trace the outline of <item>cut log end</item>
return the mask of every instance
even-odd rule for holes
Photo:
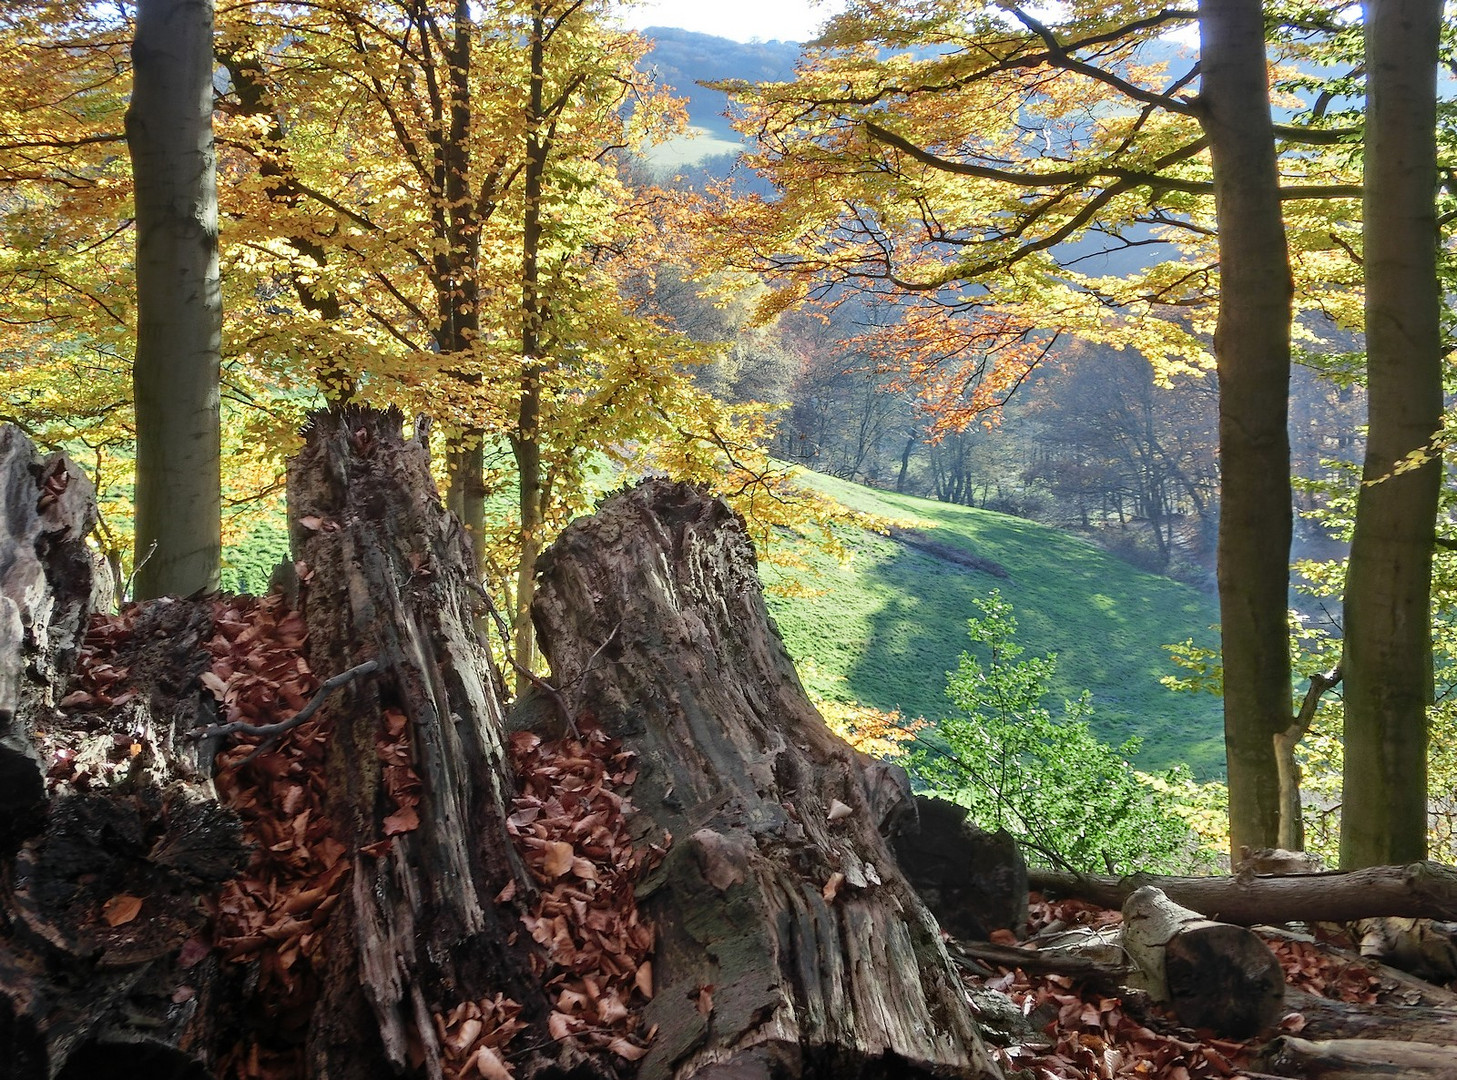
[[[1281,1013],[1284,991],[1283,971],[1270,948],[1250,929],[1211,921],[1170,901],[1161,890],[1147,885],[1130,895],[1123,909],[1125,922],[1124,947],[1142,972],[1144,987],[1156,1001],[1166,1002],[1183,1023],[1231,1038],[1248,1038],[1273,1025]]]

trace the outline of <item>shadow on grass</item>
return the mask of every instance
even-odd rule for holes
[[[1013,606],[1025,655],[1058,654],[1053,713],[1059,716],[1062,699],[1093,691],[1093,730],[1103,740],[1117,745],[1133,734],[1144,739],[1135,763],[1151,770],[1186,761],[1200,780],[1223,775],[1221,703],[1213,696],[1174,692],[1158,681],[1174,670],[1164,645],[1191,637],[1209,645],[1217,612],[1210,598],[1172,581],[1137,571],[1090,544],[1021,520],[972,511],[964,519],[929,531],[940,544],[958,547],[1007,571],[1005,578],[969,568],[964,560],[941,560],[922,548],[882,545],[856,567],[865,587],[882,600],[878,608],[865,613],[867,632],[858,654],[845,670],[846,692],[856,700],[910,716],[941,717],[952,707],[944,694],[945,675],[970,645],[965,620],[980,613],[974,602],[997,588]]]

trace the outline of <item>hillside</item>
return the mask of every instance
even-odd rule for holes
[[[1221,703],[1213,696],[1176,693],[1159,684],[1159,677],[1174,671],[1163,645],[1189,638],[1213,646],[1218,615],[1214,599],[1186,586],[1135,569],[1102,550],[1068,534],[1007,515],[884,492],[806,472],[806,481],[850,507],[906,523],[890,537],[853,529],[847,538],[853,556],[847,566],[821,555],[812,558],[819,574],[803,583],[818,593],[811,598],[770,595],[770,607],[783,636],[812,689],[820,695],[933,718],[946,712],[945,674],[970,645],[964,621],[978,612],[972,601],[997,588],[1015,608],[1020,640],[1031,656],[1057,652],[1059,691],[1068,697],[1089,688],[1095,705],[1094,729],[1104,740],[1118,742],[1134,733],[1145,739],[1138,763],[1153,768],[1186,761],[1201,779],[1223,774]],[[765,567],[766,582],[783,584],[783,576]]]
[[[755,81],[785,81],[791,79],[802,48],[797,43],[776,41],[747,43],[675,28],[651,27],[643,32],[654,44],[646,60],[661,82],[687,101],[691,133],[654,148],[647,157],[653,166],[667,171],[717,157],[736,157],[742,147],[742,139],[726,118],[727,99],[725,94],[698,84],[705,81],[740,78]]]

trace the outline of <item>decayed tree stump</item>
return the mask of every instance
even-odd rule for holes
[[[640,756],[640,772],[632,795],[646,839],[672,840],[669,856],[639,892],[643,912],[657,923],[656,995],[647,1013],[659,1026],[659,1038],[642,1063],[643,1078],[995,1076],[934,920],[898,868],[878,828],[892,809],[870,796],[858,755],[830,732],[808,701],[765,609],[746,528],[731,510],[688,486],[653,480],[607,501],[593,517],[572,524],[543,557],[534,616],[569,718],[589,714]]]
[[[386,1077],[422,1065],[430,1077],[442,1076],[447,1053],[434,1018],[501,993],[522,1006],[522,1020],[545,1027],[547,1004],[513,911],[492,901],[510,883],[532,888],[504,826],[512,794],[502,712],[486,654],[474,630],[481,597],[471,584],[473,562],[465,532],[439,501],[422,440],[402,438],[399,414],[351,410],[314,416],[287,477],[290,526],[312,666],[322,677],[374,661],[379,670],[346,684],[325,708],[333,720],[326,769],[334,836],[350,850],[351,880],[328,928],[328,967],[309,1031],[308,1076],[338,1078]],[[378,743],[401,718],[414,805],[403,818],[387,784]],[[518,1077],[575,1060],[567,1044],[549,1042],[517,1060]]]
[[[4,1080],[47,1080],[51,1077],[204,1076],[195,1052],[181,1048],[190,1040],[205,1039],[216,1018],[199,997],[178,998],[180,948],[208,919],[198,900],[239,869],[244,855],[237,819],[220,808],[188,732],[211,717],[197,679],[207,664],[199,645],[212,634],[212,613],[203,605],[161,602],[132,615],[134,639],[146,642],[151,661],[134,666],[166,676],[132,692],[65,713],[57,708],[82,643],[93,594],[92,561],[83,540],[97,518],[90,483],[62,455],[41,456],[13,429],[0,429],[0,477],[6,488],[0,523],[0,698],[0,819],[7,841],[0,853],[0,1072]],[[195,956],[192,976],[217,972],[216,960]],[[46,774],[57,788],[46,792]]]
[[[35,751],[31,726],[36,713],[56,703],[60,681],[71,671],[90,610],[93,584],[92,561],[83,541],[98,520],[92,485],[83,473],[63,454],[42,455],[18,428],[0,424],[0,560],[0,850],[7,850],[36,828],[44,796],[41,765]]]
[[[1006,831],[986,832],[969,821],[967,808],[923,795],[915,797],[916,819],[893,833],[893,850],[904,873],[945,930],[963,942],[985,940],[993,930],[1008,929],[1019,935],[1025,932],[1028,916],[1027,865],[1014,839]]]

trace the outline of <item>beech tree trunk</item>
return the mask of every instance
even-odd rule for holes
[[[704,1078],[994,1076],[936,923],[899,870],[880,830],[903,795],[866,782],[863,760],[831,733],[809,703],[764,606],[747,529],[733,511],[687,486],[655,480],[611,499],[592,517],[572,524],[542,557],[534,612],[541,643],[570,714],[588,713],[640,755],[633,800],[646,835],[674,838],[666,861],[639,892],[644,913],[657,923],[656,995],[647,1012],[662,1032],[642,1064],[643,1080]]]
[[[1441,0],[1369,0],[1364,26],[1368,93],[1363,207],[1369,426],[1345,591],[1345,757],[1341,827],[1341,865],[1350,868],[1421,859],[1427,852],[1427,706],[1431,698],[1431,561],[1442,469],[1440,451],[1431,445],[1443,413],[1441,307],[1437,268],[1436,72],[1442,9]]]
[[[1219,386],[1221,498],[1218,541],[1218,566],[1231,849],[1276,847],[1279,833],[1279,785],[1273,739],[1290,726],[1292,713],[1287,621],[1288,564],[1293,520],[1287,423],[1292,285],[1280,203],[1266,65],[1264,15],[1260,0],[1199,0],[1201,90],[1197,101],[1213,167],[1220,264],[1220,302],[1215,344]]]
[[[213,132],[213,0],[139,0],[133,48],[134,88],[125,123],[136,193],[137,343],[133,378],[136,415],[136,593],[139,598],[189,594],[218,586],[221,548],[220,393],[221,288],[218,255],[218,223]]]

